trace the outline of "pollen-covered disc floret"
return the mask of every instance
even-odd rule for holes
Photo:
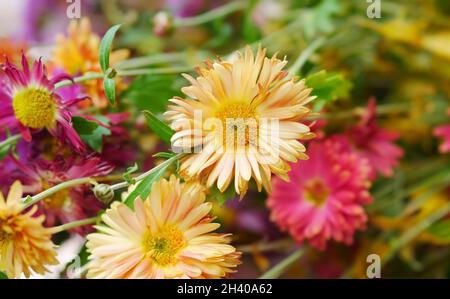
[[[31,141],[33,132],[42,129],[47,129],[50,133],[61,141],[67,143],[79,152],[84,151],[84,145],[79,135],[72,126],[72,116],[73,110],[72,106],[86,97],[70,99],[63,99],[55,88],[55,84],[65,79],[70,79],[70,77],[64,74],[56,76],[51,79],[47,78],[45,67],[40,60],[36,61],[31,68],[24,54],[22,57],[22,69],[18,68],[7,60],[1,70],[6,76],[0,77],[4,80],[0,86],[0,134],[6,129],[13,133],[21,133],[23,137],[26,141]]]
[[[147,199],[143,200],[139,198],[134,202],[134,211],[123,203],[115,202],[102,216],[103,224],[96,227],[98,232],[88,235],[87,247],[92,256],[87,277],[92,278],[220,278],[232,273],[239,263],[240,255],[233,246],[229,245],[231,235],[213,233],[220,225],[212,222],[213,218],[209,215],[212,205],[205,201],[204,188],[197,184],[182,184],[173,175],[168,182],[164,179],[153,184],[151,193]]]
[[[51,230],[43,227],[44,216],[35,217],[34,215],[37,209],[36,205],[24,214],[22,211],[22,206],[21,202],[22,194],[22,185],[17,180],[11,187],[6,202],[0,191],[0,271],[4,271],[9,278],[19,278],[22,274],[28,278],[33,272],[43,274],[47,271],[46,266],[57,264],[55,246],[51,240]]]
[[[305,86],[304,80],[300,81],[295,78],[288,78],[288,72],[282,70],[288,61],[275,57],[269,58],[265,57],[265,50],[259,49],[255,57],[249,46],[243,54],[237,52],[237,58],[231,61],[208,61],[205,68],[197,68],[198,78],[184,75],[192,85],[181,89],[189,98],[173,98],[166,115],[176,133],[171,137],[174,149],[188,153],[181,161],[180,172],[185,179],[200,179],[209,187],[216,184],[219,190],[225,191],[233,179],[236,192],[243,196],[246,192],[249,182],[253,177],[260,191],[263,186],[269,193],[271,189],[270,181],[272,173],[285,179],[290,168],[288,162],[295,162],[299,159],[306,159],[305,148],[299,140],[314,138],[309,127],[299,122],[310,112],[306,105],[314,98],[310,96],[311,90]]]
[[[13,101],[13,109],[17,118],[24,126],[36,129],[40,129],[53,126],[55,121],[56,105],[51,93],[46,88],[29,87],[18,91],[14,94]]]
[[[290,174],[291,182],[285,182],[278,179],[274,179],[274,190],[268,199],[268,206],[271,212],[271,219],[278,224],[281,229],[287,231],[300,243],[306,239],[314,246],[323,250],[329,240],[351,244],[356,230],[364,228],[367,217],[363,207],[372,200],[368,191],[370,186],[369,175],[371,170],[368,160],[349,150],[350,146],[344,138],[333,137],[329,139],[311,143],[309,147],[310,160],[295,163]]]

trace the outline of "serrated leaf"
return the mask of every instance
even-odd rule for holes
[[[320,100],[330,101],[338,98],[347,97],[352,86],[350,82],[344,78],[342,74],[338,73],[328,73],[324,70],[315,73],[310,75],[306,78],[306,86],[313,89],[311,95],[316,96]]]
[[[132,167],[127,168],[127,170],[122,176],[127,182],[129,184],[134,184],[135,182],[135,181],[132,177],[131,179],[131,174],[137,171],[139,168],[136,162]]]
[[[141,197],[143,200],[149,196],[153,183],[161,179],[164,174],[170,165],[179,159],[179,154],[165,161],[157,166],[151,170],[148,174],[142,181],[138,183],[137,187],[131,192],[125,200],[124,203],[131,208],[135,207],[134,206],[134,202],[137,197]]]
[[[112,106],[113,105],[115,104],[115,96],[116,98],[115,89],[115,80],[111,78],[109,78],[105,76],[105,77],[103,80],[103,86],[105,93],[106,97]]]
[[[174,132],[167,124],[162,121],[155,115],[152,112],[148,111],[143,111],[144,114],[147,121],[147,124],[151,130],[161,138],[164,142],[169,143],[170,143],[171,137],[173,136]]]
[[[109,60],[111,48],[114,39],[117,32],[120,29],[121,25],[121,23],[110,28],[105,34],[101,42],[100,47],[99,53],[100,53],[99,59],[101,68],[104,73],[108,70],[109,66]]]

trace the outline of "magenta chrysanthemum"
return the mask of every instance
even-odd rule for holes
[[[399,137],[399,133],[386,130],[377,125],[376,116],[376,102],[373,97],[368,104],[366,112],[358,125],[352,128],[346,133],[355,151],[360,155],[368,160],[371,167],[370,178],[375,179],[377,173],[387,177],[392,176],[393,172],[393,168],[399,165],[399,160],[403,155],[403,150],[394,143]]]
[[[310,159],[292,165],[292,170],[289,174],[291,182],[286,182],[276,178],[273,183],[273,191],[268,200],[268,206],[271,211],[271,220],[277,223],[283,231],[287,231],[300,243],[308,239],[312,245],[320,249],[325,249],[327,241],[332,239],[336,241],[351,244],[353,240],[353,235],[356,230],[364,228],[367,217],[362,206],[372,201],[368,190],[370,183],[368,176],[370,169],[367,160],[348,150],[349,146],[345,140],[340,138],[330,138],[330,139],[314,142],[309,145],[308,152]]]
[[[72,146],[75,150],[79,152],[83,151],[85,147],[78,134],[72,126],[72,115],[68,108],[85,98],[65,99],[59,95],[55,88],[55,84],[66,79],[71,79],[66,75],[62,74],[56,76],[51,79],[47,78],[45,67],[41,60],[35,61],[31,69],[27,59],[24,54],[22,57],[22,71],[8,61],[2,66],[2,70],[5,74],[0,83],[0,133],[6,128],[13,132],[20,132],[25,140],[32,141],[31,132],[37,130],[46,129],[54,136]]]

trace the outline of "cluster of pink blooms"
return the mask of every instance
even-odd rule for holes
[[[403,153],[402,149],[393,143],[399,138],[396,133],[388,131],[378,126],[376,120],[376,103],[373,98],[369,102],[366,112],[359,123],[342,134],[321,137],[309,143],[308,151],[309,159],[292,165],[289,182],[276,178],[273,184],[273,192],[269,197],[267,204],[271,211],[271,218],[282,230],[287,231],[300,243],[307,239],[311,245],[321,250],[325,249],[329,240],[351,244],[355,231],[364,229],[368,218],[363,207],[372,201],[369,191],[371,183],[378,175],[391,176]]]

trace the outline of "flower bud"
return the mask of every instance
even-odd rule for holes
[[[174,25],[173,20],[173,16],[167,12],[161,11],[156,14],[153,19],[153,26],[154,24],[153,30],[154,34],[161,37],[167,35],[173,31]]]
[[[106,205],[110,205],[112,202],[114,198],[114,191],[112,190],[110,185],[104,184],[99,184],[95,186],[93,190],[95,197],[100,201]]]

